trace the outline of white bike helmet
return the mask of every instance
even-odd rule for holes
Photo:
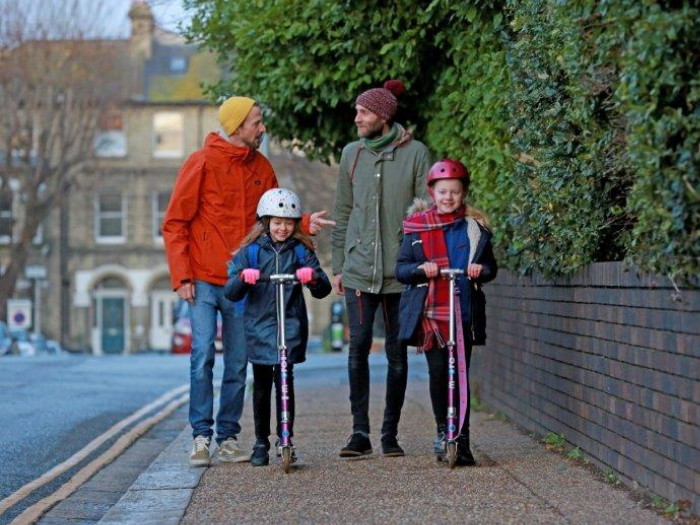
[[[263,194],[258,204],[256,213],[259,218],[266,217],[281,217],[295,219],[301,219],[302,215],[302,209],[300,199],[295,193],[290,190],[281,188],[277,188],[269,190]]]

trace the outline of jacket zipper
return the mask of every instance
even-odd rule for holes
[[[378,262],[378,252],[380,229],[380,221],[379,210],[381,194],[381,171],[379,170],[376,175],[377,183],[377,196],[375,210],[375,230],[374,253],[374,264],[373,269],[372,284],[370,288],[370,293],[378,293],[375,289],[376,283],[376,277]]]

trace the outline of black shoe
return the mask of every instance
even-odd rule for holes
[[[404,451],[398,442],[396,436],[386,435],[382,437],[381,441],[382,449],[382,454],[386,457],[400,457],[405,455]]]
[[[369,438],[360,433],[353,433],[347,442],[346,446],[341,449],[340,453],[340,457],[355,457],[370,454],[373,452]]]
[[[445,455],[446,449],[446,426],[443,424],[439,424],[437,427],[437,434],[435,439],[433,442],[433,451],[436,456],[438,461],[442,461]]]
[[[458,466],[473,466],[477,464],[470,449],[469,442],[469,438],[464,436],[459,436],[457,440],[457,452],[456,463],[454,463]]]
[[[250,458],[251,465],[256,467],[261,466],[267,466],[269,463],[269,453],[268,455],[269,444],[264,443],[260,442],[256,442],[254,446],[253,453]]]

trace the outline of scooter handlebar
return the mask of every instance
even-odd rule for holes
[[[257,282],[289,283],[298,284],[299,282],[295,274],[261,274]],[[317,272],[313,272],[312,280],[315,280],[317,276]]]
[[[445,278],[455,277],[463,275],[467,272],[463,269],[444,268],[446,269],[439,269],[439,275]],[[415,277],[426,277],[425,269],[421,268],[415,268],[413,272]]]

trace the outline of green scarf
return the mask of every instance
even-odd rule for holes
[[[367,148],[376,153],[383,151],[387,146],[394,142],[397,138],[399,133],[400,127],[396,122],[387,134],[374,139],[367,139],[365,138],[361,139],[362,144]]]

